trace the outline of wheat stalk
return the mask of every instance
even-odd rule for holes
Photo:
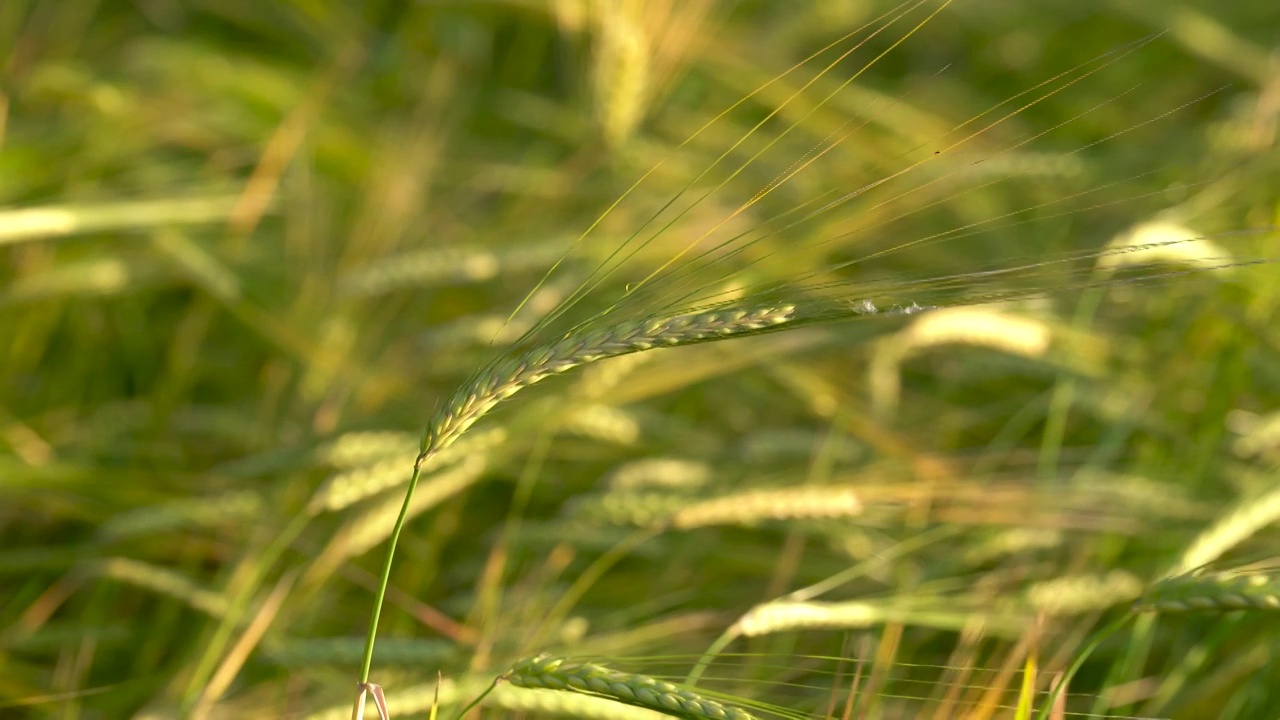
[[[648,709],[677,718],[715,720],[756,720],[756,716],[742,708],[715,700],[676,685],[645,675],[625,673],[594,663],[580,663],[544,654],[518,662],[502,677],[512,684],[523,688],[556,690],[574,692],[612,699],[620,703]]]
[[[359,682],[362,689],[352,716],[359,718],[372,664],[373,648],[398,539],[411,510],[414,493],[423,468],[501,401],[546,378],[595,361],[662,347],[671,347],[752,334],[782,325],[795,319],[795,306],[787,304],[685,314],[672,317],[656,317],[621,323],[598,330],[569,335],[554,343],[538,347],[483,371],[455,393],[433,417],[423,438],[399,515],[391,531],[369,628]],[[313,498],[313,506],[322,506]]]

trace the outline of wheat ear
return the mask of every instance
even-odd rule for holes
[[[598,360],[663,347],[671,347],[750,334],[794,320],[795,309],[793,305],[776,306],[708,312],[670,317],[659,317],[624,323],[583,335],[571,335],[555,343],[537,348],[497,365],[483,373],[459,390],[432,419],[418,458],[419,463],[452,444],[457,438],[501,401],[546,378]]]
[[[1161,612],[1225,612],[1235,610],[1280,610],[1280,584],[1270,574],[1225,572],[1199,573],[1194,572],[1165,578],[1153,584],[1135,604],[1137,609]]]
[[[753,714],[742,708],[714,700],[678,686],[649,676],[620,672],[599,664],[571,662],[566,659],[545,655],[519,661],[502,677],[514,685],[525,688],[558,690],[582,693],[612,699],[618,702],[652,710],[667,715],[688,720],[757,720]]]

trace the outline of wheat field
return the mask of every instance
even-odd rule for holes
[[[913,0],[453,0],[442,2],[8,0],[0,5],[0,713],[1,718],[345,718],[389,716],[727,720],[1088,717],[1265,720],[1279,717],[1280,311],[1280,14],[1270,2]]]

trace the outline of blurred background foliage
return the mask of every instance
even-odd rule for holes
[[[565,298],[674,196],[700,199],[578,307],[595,313],[696,238],[778,229],[740,255],[682,271],[619,306],[620,319],[678,304],[681,291],[836,278],[854,302],[860,278],[886,280],[884,303],[927,302],[894,283],[1011,265],[1070,250],[1096,251],[1130,231],[1207,234],[1187,252],[1246,261],[1277,256],[1277,219],[1278,15],[1273,2],[959,0],[896,46],[939,3],[923,4],[883,33],[858,29],[897,7],[879,0],[797,3],[774,0],[523,0],[336,2],[321,0],[5,0],[0,10],[0,709],[2,717],[341,717],[350,701],[381,554],[426,417],[473,372],[533,329]],[[421,711],[440,669],[450,705],[522,656],[546,650],[603,656],[645,672],[679,676],[751,607],[836,576],[818,599],[868,603],[863,622],[736,640],[708,683],[822,717],[839,675],[865,660],[861,717],[1012,717],[1018,670],[1037,652],[1046,682],[1078,653],[1093,627],[1178,561],[1213,522],[1253,512],[1231,551],[1250,561],[1274,556],[1280,386],[1277,268],[1265,264],[1101,291],[1058,291],[1012,305],[827,326],[612,360],[530,392],[479,425],[424,481],[394,572],[374,671],[399,718]],[[1143,617],[1098,648],[1072,687],[1071,712],[1189,718],[1280,718],[1277,620],[1261,613]],[[845,33],[867,45],[809,86],[819,65],[780,78],[686,141],[720,112]],[[786,227],[772,217],[862,189],[853,201]],[[843,141],[757,203],[738,208],[835,136]],[[964,231],[839,271],[836,264],[958,228]],[[862,509],[855,518],[820,499],[831,487],[855,489]],[[1042,83],[1102,56],[1098,70],[1050,95]],[[513,690],[480,711],[539,713]],[[577,237],[661,159],[662,163],[581,242]],[[959,146],[952,143],[1041,95],[1048,96]],[[1001,291],[1003,278],[971,277],[963,292]]]

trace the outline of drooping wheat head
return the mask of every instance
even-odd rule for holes
[[[671,347],[752,334],[787,323],[795,318],[795,305],[784,305],[725,310],[666,317],[655,317],[621,323],[581,334],[571,334],[554,343],[538,347],[487,369],[461,388],[432,418],[417,459],[419,465],[454,442],[472,425],[501,401],[546,378],[598,360],[663,347]]]

